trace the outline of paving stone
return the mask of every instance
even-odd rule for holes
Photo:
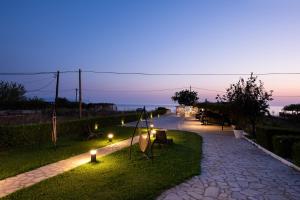
[[[219,188],[217,187],[209,187],[205,189],[204,196],[213,197],[217,198],[216,197],[218,196],[219,192]]]
[[[243,139],[238,140],[234,138],[232,132],[227,130],[221,132],[219,127],[213,126],[201,126],[198,121],[183,120],[176,117],[168,116],[166,120],[154,121],[156,126],[169,129],[174,129],[178,128],[199,133],[203,138],[203,155],[201,163],[201,175],[186,181],[183,185],[191,185],[191,188],[187,190],[182,184],[176,185],[177,190],[182,190],[186,193],[195,190],[195,193],[205,195],[202,199],[206,199],[210,200],[215,199],[223,200],[238,199],[238,200],[247,199],[252,200],[279,199],[300,200],[300,173],[286,166],[274,159]],[[218,190],[219,195],[216,197],[205,197],[209,190]],[[203,191],[196,191],[195,183],[203,187]],[[208,189],[213,187],[218,189]],[[161,200],[165,198],[158,197]]]

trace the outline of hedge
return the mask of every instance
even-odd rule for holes
[[[273,145],[274,153],[275,153],[280,156],[286,158],[292,158],[292,150],[293,144],[299,141],[300,143],[300,136],[279,135],[278,135],[274,135],[276,136],[273,136]]]
[[[272,140],[273,136],[278,135],[296,135],[300,136],[300,131],[293,130],[284,128],[268,127],[257,127],[256,132],[256,139],[259,144],[271,151],[273,151],[273,147]]]
[[[52,127],[51,123],[46,123],[42,124],[23,125],[11,126],[0,126],[0,148],[12,147],[26,145],[37,145],[51,141],[51,133]],[[110,116],[104,117],[99,117],[76,120],[62,122],[57,124],[57,129],[58,137],[62,137],[85,138],[89,127],[93,132],[96,123],[100,127],[116,125],[121,124],[121,119],[126,123],[136,121],[138,117],[137,113],[130,113],[132,114]],[[166,113],[167,110],[157,110],[152,112],[153,117],[157,116],[158,114],[162,115]]]
[[[294,143],[292,150],[292,156],[294,163],[300,166],[300,142],[296,142],[298,143]]]

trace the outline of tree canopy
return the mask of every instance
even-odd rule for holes
[[[231,84],[229,88],[226,90],[226,94],[222,96],[218,95],[216,99],[220,102],[225,102],[230,105],[231,115],[234,120],[238,123],[242,123],[242,119],[243,121],[248,122],[252,125],[252,133],[255,134],[255,131],[257,120],[269,112],[268,110],[269,106],[268,102],[272,100],[271,96],[273,91],[267,92],[264,87],[263,83],[251,74],[247,81],[242,78],[235,84]]]
[[[292,104],[284,106],[283,110],[285,111],[289,111],[297,113],[299,113],[300,109],[300,104]]]
[[[26,91],[23,85],[15,82],[0,81],[0,101],[1,103],[14,102],[18,102],[23,101],[26,99],[25,95]]]
[[[175,92],[175,95],[171,97],[173,101],[177,102],[181,105],[190,106],[194,105],[197,102],[198,98],[199,100],[197,92],[188,90],[181,90],[183,91]]]

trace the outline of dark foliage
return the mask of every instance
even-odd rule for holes
[[[252,135],[255,136],[256,127],[257,121],[270,112],[268,110],[269,106],[268,102],[272,100],[271,95],[272,97],[272,91],[268,92],[265,91],[262,81],[257,81],[257,77],[255,77],[251,74],[247,81],[242,78],[235,84],[230,85],[226,92],[226,94],[222,96],[218,95],[217,98],[218,102],[223,102],[227,103],[230,107],[230,114],[232,119],[239,125],[246,123],[250,123],[252,128]]]
[[[299,142],[300,142],[300,133],[299,136],[287,135],[279,135],[273,136],[273,145],[274,153],[282,157],[287,158],[291,158],[292,156],[292,148],[294,143]]]
[[[300,110],[300,104],[292,104],[284,106],[283,110],[286,111],[291,111],[293,113],[298,114]]]
[[[51,142],[51,123],[45,123],[43,124],[20,125],[16,126],[0,126],[0,148],[5,147],[10,147],[28,145],[39,145],[43,143]],[[63,122],[58,122],[57,129],[58,137],[71,137],[77,139],[86,139],[90,134],[89,130],[96,131],[94,128],[96,123],[100,127],[104,127],[116,125],[120,125],[122,119],[126,123],[134,121],[138,119],[137,113],[130,113],[132,114],[110,116],[104,117],[98,117],[75,120]],[[157,110],[151,113],[154,116],[161,115],[165,114],[166,110]]]
[[[188,90],[181,90],[183,91],[176,92],[174,96],[171,97],[173,101],[177,102],[181,105],[190,106],[194,105],[197,101],[199,99],[198,96],[197,92]]]
[[[294,143],[293,147],[293,151],[292,155],[294,163],[300,166],[300,142],[296,142],[298,143]]]
[[[256,137],[257,143],[261,145],[267,149],[271,151],[273,151],[273,142],[272,140],[274,135],[285,135],[300,136],[300,131],[293,130],[293,129],[269,127],[257,127],[257,132]]]

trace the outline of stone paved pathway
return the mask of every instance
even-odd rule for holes
[[[201,167],[201,175],[195,177],[181,184],[162,193],[156,200],[198,199],[211,200],[216,199],[223,200],[228,199],[251,200],[300,200],[300,173],[276,160],[243,139],[235,139],[231,130],[227,129],[223,132],[220,131],[220,127],[210,126],[201,126],[198,121],[190,120],[184,120],[175,116],[170,116],[162,118],[158,121],[154,120],[154,124],[159,127],[171,129],[178,129],[187,130],[199,133],[203,138],[203,157]]]
[[[90,152],[82,154],[57,162],[47,165],[31,171],[20,174],[16,176],[1,180],[0,181],[0,198],[23,188],[30,186],[39,182],[43,180],[57,175],[65,172],[86,163],[90,162]],[[130,146],[130,142],[131,138],[126,140],[119,142],[97,149],[97,158],[102,157],[109,154],[117,151],[123,148]],[[133,143],[138,143],[138,137],[135,137]]]

